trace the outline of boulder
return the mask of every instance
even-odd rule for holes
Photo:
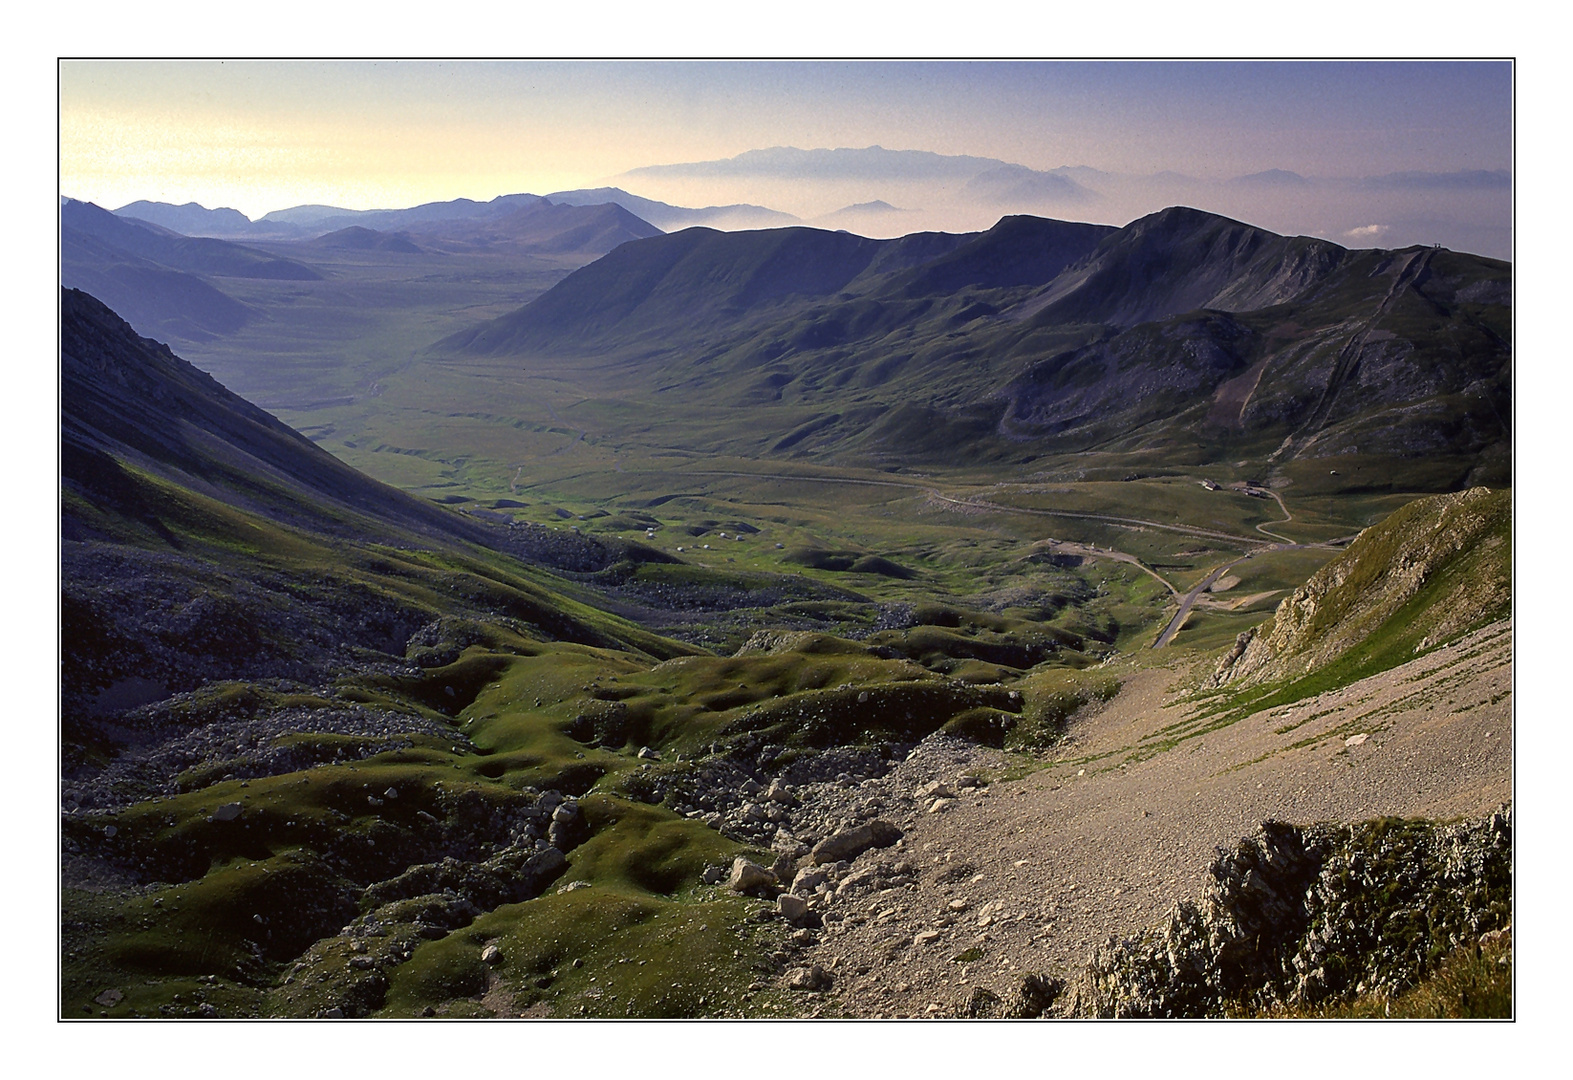
[[[216,808],[212,815],[215,821],[232,821],[240,816],[242,808],[241,804],[237,802],[223,804]]]
[[[854,860],[864,852],[873,848],[884,848],[893,845],[903,837],[902,830],[888,821],[875,820],[827,837],[813,847],[810,857],[815,865]]]
[[[809,847],[784,828],[778,827],[770,845],[773,851],[790,855],[795,859],[809,853]]]
[[[552,822],[571,822],[579,816],[579,809],[577,803],[570,800],[557,805],[552,811],[551,818]]]
[[[828,990],[833,984],[833,980],[829,972],[818,965],[812,965],[805,968],[795,969],[787,975],[786,986],[790,989],[813,991]]]
[[[727,884],[728,888],[735,892],[744,893],[751,893],[778,885],[778,880],[772,871],[743,857],[738,857],[734,862]]]
[[[807,900],[791,893],[783,893],[777,898],[778,909],[782,917],[791,923],[797,924],[807,916],[809,910]]]
[[[810,894],[827,881],[828,875],[824,869],[815,867],[805,867],[797,872],[792,881],[791,892],[801,894]]]
[[[770,869],[778,883],[790,880],[797,869],[795,855],[787,852],[781,852],[773,862]]]

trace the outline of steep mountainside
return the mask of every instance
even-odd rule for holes
[[[1384,669],[1449,640],[1480,623],[1510,614],[1512,590],[1511,492],[1476,489],[1417,500],[1360,534],[1345,553],[1325,566],[1279,605],[1272,620],[1243,634],[1233,650],[1223,658],[1211,682],[1244,686],[1292,680],[1339,662],[1361,676]]]
[[[478,539],[478,531],[462,519],[359,474],[268,414],[235,395],[158,343],[137,336],[123,320],[93,297],[76,289],[62,293],[61,428],[64,479],[99,497],[114,499],[120,487],[116,478],[127,466],[281,522],[326,531],[349,531],[373,521],[453,539]]]
[[[506,532],[415,499],[359,474],[130,327],[90,295],[68,289],[62,295],[61,382],[63,697],[69,727],[80,719],[216,679],[307,674],[356,668],[358,652],[402,654],[408,634],[440,614],[482,612],[523,621],[543,635],[599,645],[621,644],[667,656],[680,648],[556,594],[546,578],[483,551],[508,544]]]
[[[750,418],[762,451],[819,411],[815,439],[790,443],[796,455],[851,455],[880,461],[997,459],[1033,452],[1160,450],[1193,461],[1252,459],[1265,465],[1337,455],[1447,459],[1452,479],[1508,483],[1511,267],[1504,263],[1438,249],[1348,250],[1325,241],[1278,235],[1215,215],[1175,207],[1117,229],[1016,216],[974,235],[918,234],[887,242],[800,228],[725,235],[695,229],[630,245],[579,271],[521,310],[440,342],[434,353],[538,358],[596,374],[597,393],[648,395],[665,387],[684,388],[675,411],[780,404],[779,420],[760,413]]]

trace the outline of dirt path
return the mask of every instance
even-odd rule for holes
[[[1293,521],[1293,517],[1281,496],[1270,489],[1261,488],[1253,490],[1260,490],[1276,501],[1284,517],[1277,521],[1263,523],[1256,526],[1257,531],[1291,544],[1296,543],[1292,539],[1270,530],[1266,526],[1287,524]]]
[[[1173,532],[1205,539],[1222,540],[1249,547],[1268,543],[1257,538],[1181,524],[1165,523],[1119,516],[1067,511],[1018,507],[994,503],[976,498],[958,499],[930,490],[930,497],[936,501],[970,509],[980,509],[1001,513],[1100,521],[1115,524],[1135,526]]]
[[[1153,578],[1165,587],[1178,603],[1181,599],[1181,595],[1176,587],[1162,576],[1135,556],[1109,548],[1100,549],[1095,546],[1068,541],[1056,541],[1048,546],[1048,550],[1058,553],[1068,554],[1090,559],[1104,558],[1132,565]]]
[[[878,861],[910,864],[914,882],[832,903],[841,919],[829,921],[804,959],[828,968],[837,980],[821,1007],[852,1016],[921,1016],[949,1012],[978,986],[1008,999],[1028,971],[1072,975],[1106,937],[1128,935],[1160,920],[1174,902],[1198,895],[1215,846],[1231,845],[1263,821],[1357,821],[1380,815],[1455,817],[1483,813],[1512,797],[1512,623],[1503,621],[1370,680],[1172,743],[1165,742],[1195,711],[1178,693],[1186,674],[1179,669],[1130,667],[1122,692],[1100,711],[1076,720],[1059,762],[1018,780],[998,779],[930,814],[925,800],[888,800],[911,808],[889,816],[906,831],[900,849],[863,855],[852,872]],[[1003,770],[1008,760],[996,751],[976,750],[964,768],[944,760],[949,772]],[[886,780],[899,785],[924,774],[899,770]]]

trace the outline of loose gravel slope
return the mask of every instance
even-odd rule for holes
[[[866,853],[843,875],[892,884],[883,890],[845,890],[826,906],[825,926],[794,962],[821,965],[835,978],[816,1006],[827,1014],[866,1016],[953,1015],[980,986],[1009,1001],[1028,972],[1073,976],[1106,938],[1125,936],[1158,921],[1176,901],[1197,897],[1216,847],[1232,844],[1265,820],[1352,822],[1385,815],[1446,819],[1483,813],[1512,798],[1512,626],[1506,619],[1373,678],[1169,744],[1154,734],[1197,727],[1197,707],[1181,690],[1197,677],[1186,669],[1128,666],[1120,695],[1076,719],[1055,763],[1023,775],[1021,759],[935,737],[885,777],[863,784],[883,796],[888,816],[906,831],[900,848]],[[915,790],[935,780],[949,783],[956,797],[931,811],[935,797]],[[969,788],[957,781],[975,775],[991,780]]]

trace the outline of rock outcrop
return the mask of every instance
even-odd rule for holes
[[[1208,681],[1210,686],[1250,685],[1296,678],[1327,665],[1357,647],[1373,644],[1396,626],[1395,616],[1404,615],[1399,635],[1416,639],[1408,648],[1409,655],[1454,637],[1482,619],[1505,613],[1511,599],[1511,492],[1477,489],[1416,500],[1360,534],[1350,547],[1280,603],[1271,621],[1242,634]]]
[[[1512,810],[1504,807],[1482,819],[1454,826],[1384,818],[1353,826],[1294,826],[1270,822],[1231,851],[1221,851],[1211,870],[1211,883],[1199,901],[1177,904],[1165,924],[1123,941],[1108,941],[1063,998],[1065,1015],[1101,1017],[1206,1017],[1283,1005],[1314,1006],[1362,993],[1397,994],[1431,971],[1446,953],[1511,924]]]

